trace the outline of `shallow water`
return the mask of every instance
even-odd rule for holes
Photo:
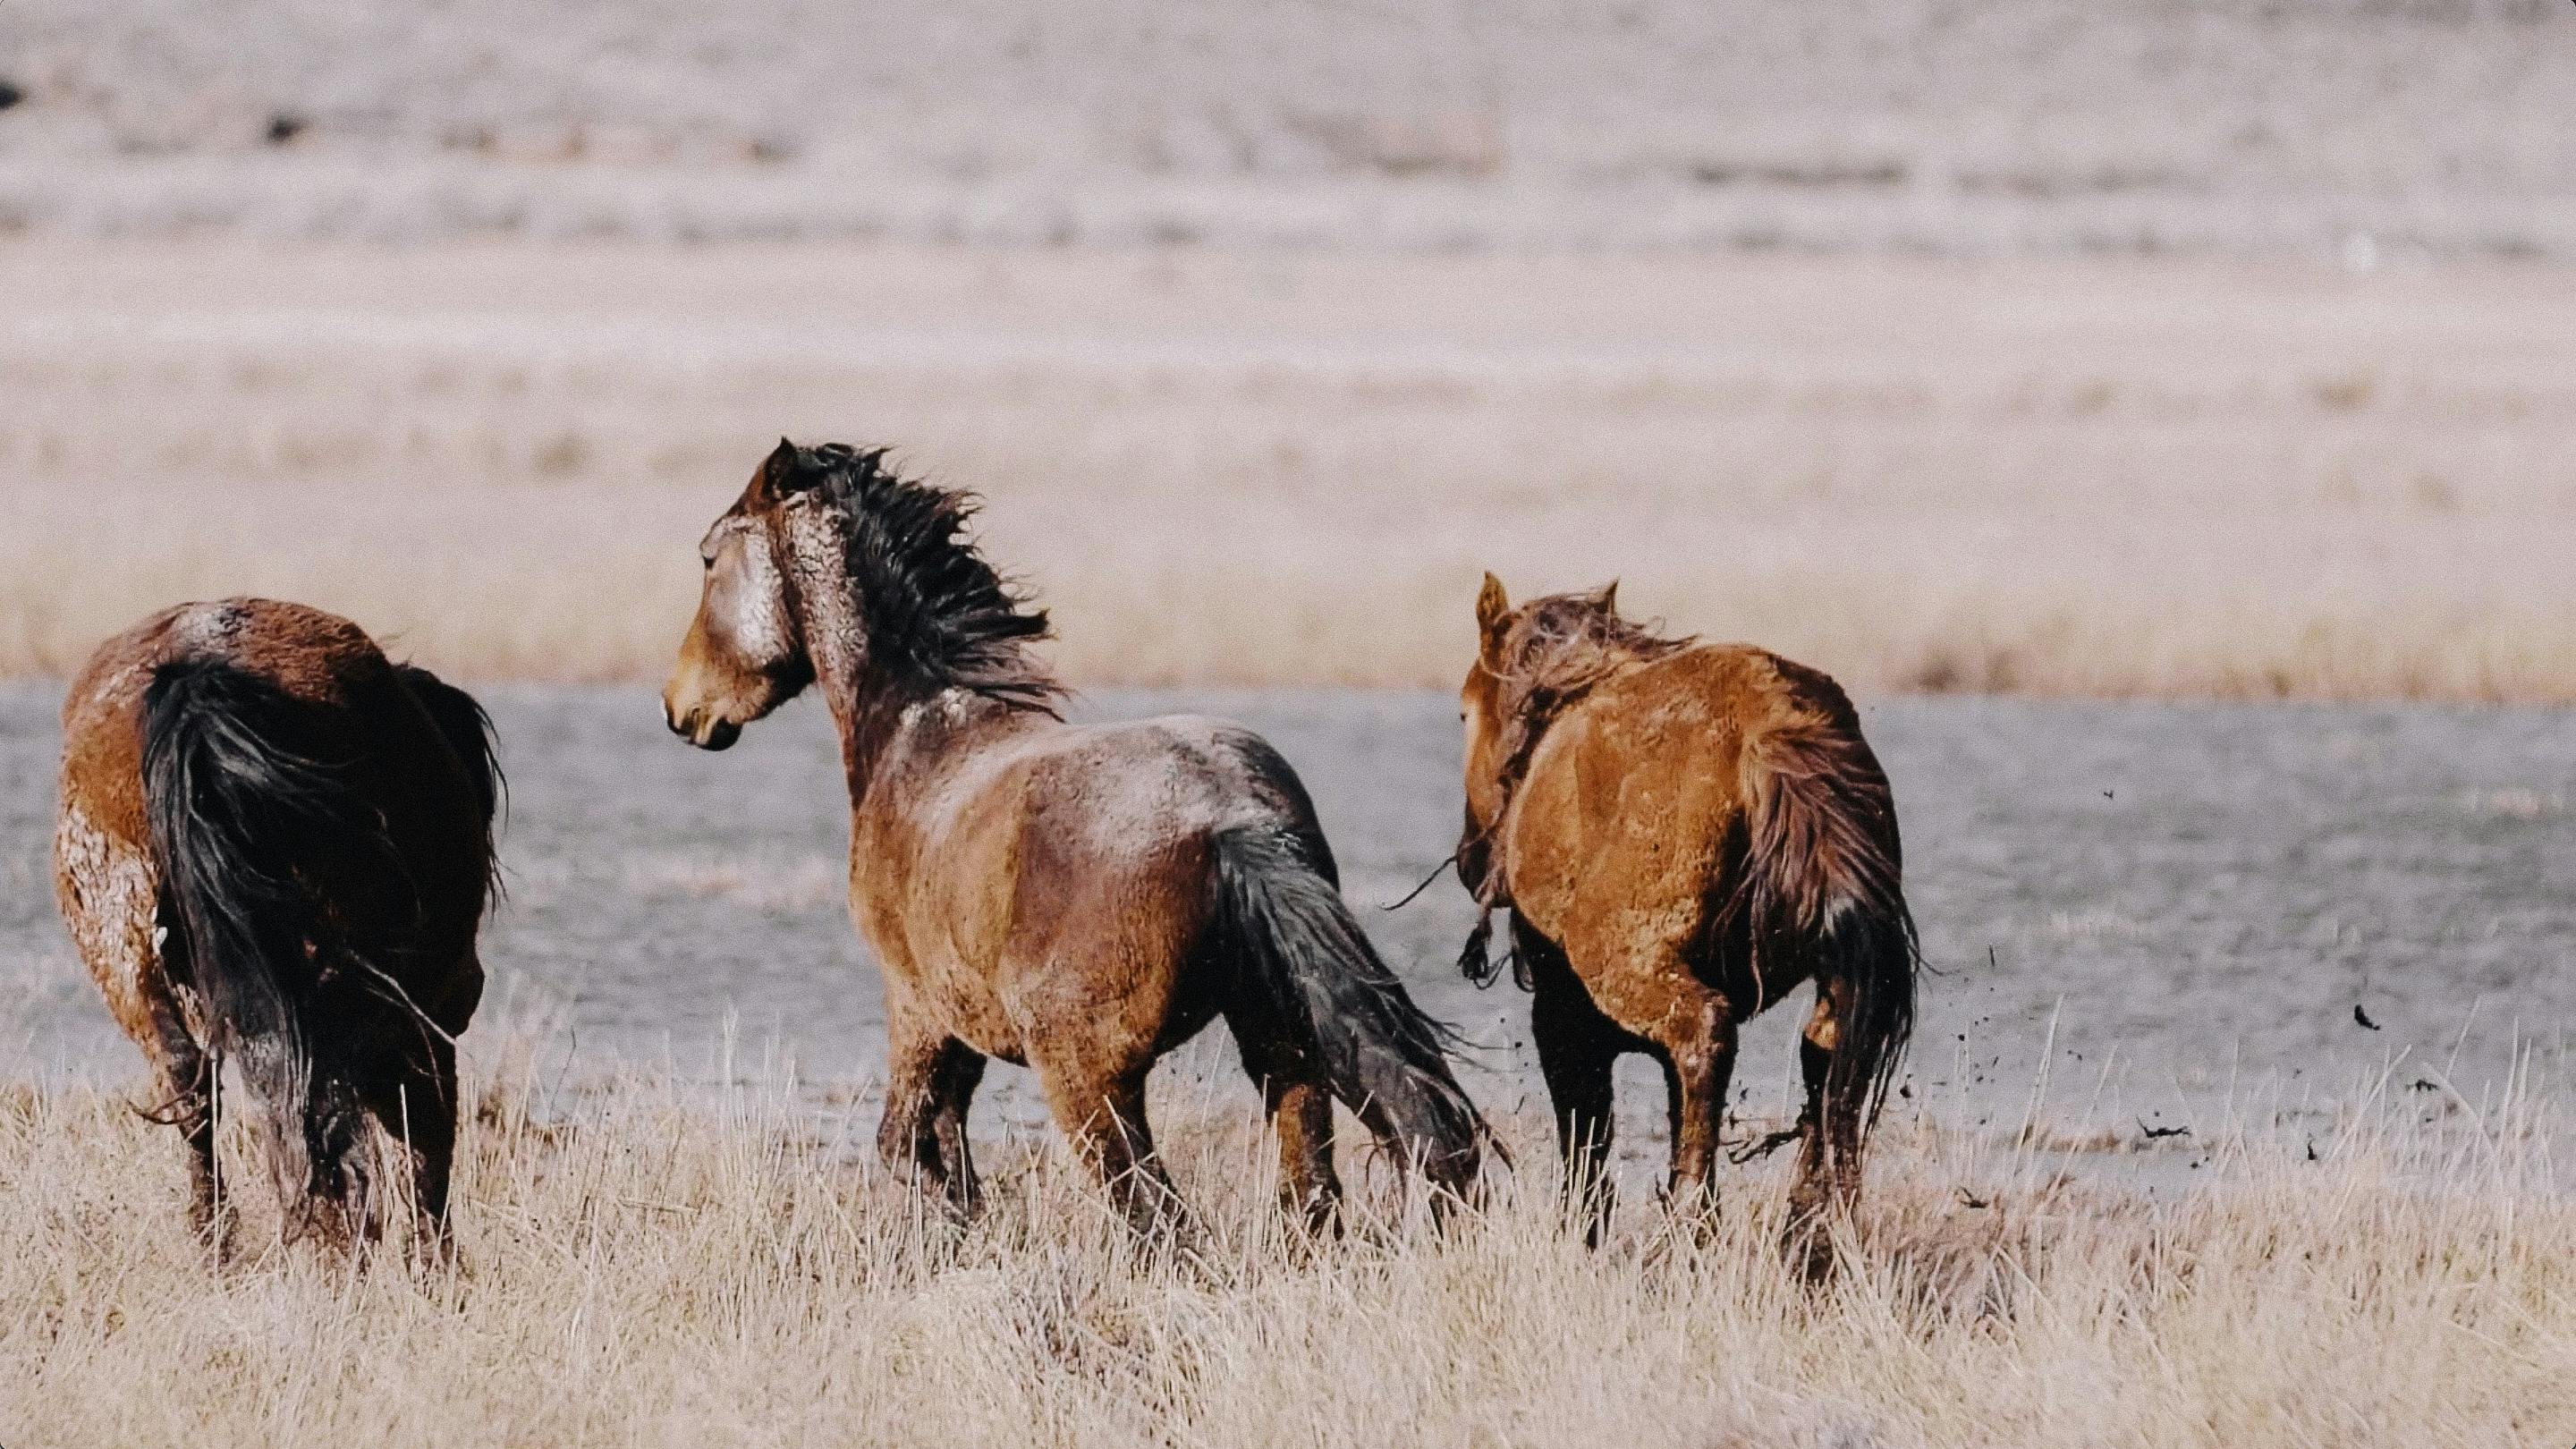
[[[1909,1099],[1961,1124],[2019,1124],[2045,1057],[2048,1119],[2061,1127],[2206,1124],[2230,1105],[2317,1123],[2379,1077],[2441,1112],[2446,1080],[2475,1102],[2528,1050],[2548,1091],[2576,1031],[2576,716],[2565,712],[1903,699],[1863,711],[1894,782],[1908,849],[1907,883],[1931,963]],[[845,814],[826,717],[800,703],[715,757],[670,740],[647,691],[509,686],[487,690],[512,784],[505,854],[510,893],[488,929],[484,954],[497,980],[478,1037],[511,1015],[552,1022],[563,1072],[643,1058],[711,1079],[729,1038],[737,1075],[795,1065],[800,1081],[830,1095],[867,1090],[884,1048],[879,982],[841,902]],[[1393,900],[1447,854],[1458,823],[1455,708],[1445,695],[1327,691],[1245,694],[1115,691],[1081,701],[1090,718],[1201,708],[1242,718],[1270,736],[1307,779],[1362,907]],[[79,1071],[119,1081],[137,1072],[55,920],[47,871],[58,688],[0,685],[0,1073]],[[1541,1105],[1520,993],[1469,987],[1450,966],[1471,914],[1464,892],[1445,878],[1402,912],[1362,914],[1422,1002],[1482,1046],[1470,1084],[1491,1108]],[[1749,1032],[1738,1092],[1756,1117],[1783,1110],[1796,1007],[1772,1011]],[[989,1079],[977,1125],[989,1131],[1043,1119],[1026,1074],[1003,1067]],[[1172,1071],[1227,1079],[1227,1046],[1212,1032]],[[1622,1075],[1627,1116],[1652,1140],[1650,1071]]]

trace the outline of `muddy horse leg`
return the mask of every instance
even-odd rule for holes
[[[1279,1138],[1282,1205],[1312,1233],[1337,1232],[1342,1186],[1333,1162],[1333,1100],[1327,1089],[1313,1082],[1286,1083],[1274,1079],[1264,1084],[1265,1106]]]
[[[969,1218],[979,1214],[984,1202],[967,1132],[972,1100],[987,1067],[986,1057],[961,1043],[953,1041],[934,1071],[932,1082],[933,1102],[931,1129],[949,1200]]]
[[[1840,993],[1820,982],[1813,1009],[1802,1031],[1799,1053],[1806,1095],[1799,1122],[1800,1150],[1797,1177],[1791,1192],[1787,1243],[1793,1255],[1803,1253],[1809,1277],[1817,1277],[1830,1268],[1830,1247],[1825,1235],[1826,1220],[1835,1210],[1847,1210],[1856,1198],[1861,1125],[1855,1104],[1830,1101],[1825,1091],[1839,1037],[1837,1017]]]
[[[1139,1234],[1153,1236],[1177,1224],[1186,1232],[1187,1221],[1173,1187],[1156,1152],[1146,1111],[1144,1088],[1150,1061],[1112,1073],[1086,1069],[1076,1064],[1039,1059],[1036,1063],[1058,1126],[1104,1186],[1117,1210]]]
[[[1715,1207],[1715,1172],[1724,1105],[1736,1055],[1736,1028],[1731,1006],[1723,995],[1704,986],[1680,958],[1660,955],[1631,969],[1629,980],[1652,983],[1658,1000],[1641,1033],[1653,1044],[1666,1067],[1672,1146],[1668,1201],[1675,1212],[1688,1216],[1702,1215]]]
[[[186,1144],[189,1179],[189,1219],[192,1229],[220,1259],[226,1251],[231,1217],[215,1147],[220,1069],[216,1059],[199,1047],[182,1022],[175,1002],[158,993],[147,1004],[153,1040],[148,1054],[153,1072],[155,1101],[138,1112],[148,1120],[177,1128]]]
[[[965,1112],[983,1068],[982,1057],[954,1038],[911,1033],[896,1025],[892,1031],[887,1099],[878,1135],[879,1152],[890,1167],[961,1214],[971,1214],[980,1204],[980,1194],[965,1141]]]
[[[1295,1053],[1274,1048],[1268,1039],[1230,1013],[1226,1018],[1246,1071],[1262,1094],[1266,1117],[1278,1137],[1281,1208],[1313,1233],[1337,1231],[1339,1204],[1343,1189],[1333,1162],[1334,1102],[1326,1087],[1299,1072]]]
[[[1614,1199],[1609,1174],[1613,1126],[1613,1068],[1617,1056],[1627,1043],[1624,1033],[1599,1011],[1556,944],[1514,921],[1515,951],[1529,964],[1533,985],[1532,1036],[1556,1120],[1567,1203],[1583,1224],[1586,1245],[1597,1247],[1608,1225]]]
[[[401,1071],[363,1084],[359,1101],[384,1135],[390,1160],[399,1165],[410,1202],[416,1244],[433,1255],[443,1256],[452,1249],[449,1219],[451,1179],[458,1131],[459,1091],[453,1043],[433,1036],[418,1046]],[[365,1211],[365,1221],[353,1220],[350,1227],[363,1239],[375,1239],[389,1225],[396,1202],[380,1190],[371,1203],[347,1205]],[[369,1149],[361,1132],[348,1149],[361,1154]]]

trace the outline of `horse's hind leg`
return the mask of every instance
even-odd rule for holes
[[[1816,1001],[1800,1037],[1800,1060],[1806,1094],[1798,1125],[1800,1148],[1797,1176],[1791,1191],[1782,1247],[1810,1283],[1821,1283],[1831,1275],[1835,1264],[1828,1220],[1834,1209],[1847,1209],[1856,1197],[1857,1181],[1852,1171],[1858,1152],[1860,1125],[1852,1105],[1830,1101],[1825,1092],[1838,1040],[1837,1012],[1839,992],[1819,981]]]
[[[1675,1211],[1697,1215],[1714,1206],[1716,1164],[1724,1105],[1736,1054],[1736,1029],[1731,1006],[1723,995],[1705,988],[1677,959],[1656,970],[1660,1000],[1643,1033],[1659,1050],[1667,1070],[1672,1131],[1672,1156],[1669,1197]]]
[[[453,1043],[433,1036],[412,1063],[410,1072],[367,1084],[360,1097],[403,1167],[421,1241],[442,1255],[452,1246],[449,1218],[451,1181],[458,1128],[459,1092]],[[380,1195],[369,1211],[379,1216],[389,1204]],[[357,1225],[370,1235],[384,1225],[373,1220]],[[362,1136],[350,1146],[353,1152],[368,1150]]]
[[[1296,1072],[1295,1053],[1270,1049],[1267,1038],[1248,1030],[1232,1013],[1226,1017],[1246,1069],[1263,1095],[1265,1113],[1279,1139],[1281,1208],[1311,1232],[1322,1233],[1336,1229],[1343,1188],[1333,1163],[1334,1102],[1327,1087]]]
[[[218,1071],[214,1059],[201,1049],[180,1020],[175,1003],[158,994],[147,1004],[154,1041],[151,1057],[157,1101],[141,1112],[146,1119],[178,1128],[187,1147],[189,1179],[189,1218],[192,1229],[220,1258],[226,1250],[230,1222],[216,1150]]]
[[[1613,1070],[1618,1053],[1628,1044],[1624,1034],[1595,1005],[1557,946],[1514,922],[1515,950],[1530,965],[1533,984],[1532,1036],[1556,1121],[1567,1199],[1582,1220],[1587,1245],[1597,1247],[1608,1224],[1613,1201],[1609,1172],[1613,1125]]]
[[[981,1211],[983,1199],[967,1133],[968,1119],[973,1095],[986,1069],[986,1058],[961,1043],[951,1043],[954,1049],[943,1058],[934,1072],[932,1133],[950,1199],[970,1218]]]
[[[1792,1190],[1792,1220],[1807,1221],[1836,1206],[1848,1207],[1859,1186],[1853,1171],[1859,1152],[1861,1128],[1856,1105],[1829,1100],[1825,1091],[1839,1037],[1837,1017],[1840,992],[1820,982],[1815,1003],[1802,1032],[1799,1051],[1806,1095],[1799,1123],[1801,1149],[1797,1181]]]
[[[1058,1125],[1106,1188],[1114,1205],[1136,1231],[1149,1237],[1177,1224],[1186,1233],[1189,1223],[1156,1151],[1146,1114],[1144,1086],[1150,1063],[1140,1064],[1106,1078],[1072,1067],[1040,1060],[1037,1064]]]
[[[198,1054],[185,1069],[185,1080],[164,1079],[166,1110],[172,1114],[168,1120],[182,1132],[187,1147],[190,1188],[189,1215],[193,1230],[221,1256],[225,1251],[231,1215],[224,1198],[221,1172],[216,1150],[216,1070],[211,1058]]]
[[[1311,1232],[1321,1234],[1337,1230],[1343,1189],[1333,1162],[1333,1100],[1326,1088],[1314,1082],[1284,1082],[1275,1078],[1263,1083],[1265,1108],[1279,1137],[1282,1206]]]

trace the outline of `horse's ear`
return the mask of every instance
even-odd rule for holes
[[[785,497],[797,491],[809,483],[799,451],[793,442],[782,436],[778,445],[761,465],[759,480],[762,490],[773,497]]]
[[[1480,637],[1480,655],[1489,666],[1499,660],[1500,646],[1510,610],[1510,604],[1503,583],[1489,571],[1484,574],[1476,605],[1476,616]]]

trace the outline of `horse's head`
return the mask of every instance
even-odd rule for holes
[[[704,569],[701,599],[662,697],[668,728],[702,749],[722,750],[735,741],[744,725],[759,719],[802,691],[815,678],[791,584],[792,511],[814,481],[808,462],[793,444],[782,439],[731,507],[709,528],[699,547]]]
[[[1485,898],[1494,834],[1538,738],[1557,713],[1631,650],[1655,641],[1618,618],[1615,583],[1586,593],[1550,595],[1513,607],[1499,579],[1487,573],[1476,602],[1478,650],[1461,690],[1466,812],[1459,863],[1463,878]]]

